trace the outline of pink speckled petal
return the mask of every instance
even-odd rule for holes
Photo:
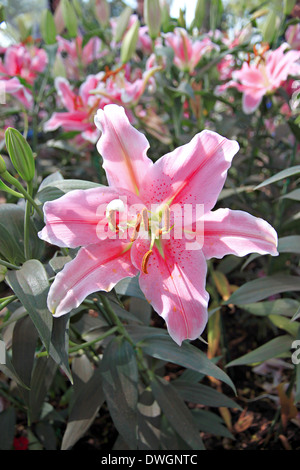
[[[48,307],[55,317],[61,316],[78,307],[89,294],[99,291],[99,290],[110,291],[122,278],[135,276],[138,272],[131,262],[130,253],[128,249],[128,243],[120,240],[105,240],[98,244],[81,248],[78,253],[75,259],[65,265],[62,271],[58,273],[50,289],[48,297]]]
[[[165,155],[154,163],[154,164],[148,171],[141,188],[140,196],[146,204],[161,204],[172,201],[172,204],[178,204],[182,206],[185,204],[204,204],[204,212],[209,211],[215,204],[220,192],[223,187],[232,159],[239,149],[239,145],[236,141],[230,140],[212,131],[205,130],[198,134],[188,143]]]
[[[131,125],[122,107],[114,104],[110,104],[105,106],[103,110],[99,109],[95,118],[95,123],[102,133],[97,146],[99,152],[103,159],[103,168],[105,169],[108,181],[110,186],[124,188],[136,194],[139,194],[140,184],[144,176],[146,175],[153,164],[146,154],[149,147],[149,144],[145,136]]]
[[[204,240],[203,251],[206,258],[208,259],[213,257],[220,258],[228,254],[233,254],[237,256],[244,256],[250,253],[269,254],[274,256],[278,255],[277,248],[277,233],[271,225],[263,219],[255,217],[243,211],[226,209],[219,209],[204,215]]]
[[[186,251],[185,240],[174,240],[164,241],[164,259],[155,246],[147,264],[147,274],[141,271],[139,279],[140,286],[147,299],[152,305],[155,311],[165,319],[170,336],[180,345],[184,339],[197,339],[203,331],[207,322],[207,308],[209,296],[205,289],[206,275],[206,262],[201,250]],[[143,257],[149,248],[149,243],[145,240],[137,240],[134,244],[131,251],[133,264],[140,270]]]
[[[71,191],[60,198],[53,201],[45,202],[44,207],[45,221],[46,225],[39,234],[39,237],[48,242],[58,246],[72,248],[97,243],[101,240],[114,235],[109,229],[106,214],[107,205],[113,200],[120,199],[128,206],[128,211],[129,219],[137,213],[143,206],[140,200],[134,195],[128,191],[102,186],[86,190],[77,190]]]

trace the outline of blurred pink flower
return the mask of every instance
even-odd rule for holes
[[[164,35],[166,44],[174,50],[174,64],[181,70],[193,73],[198,63],[205,54],[217,47],[211,40],[207,35],[204,39],[193,39],[184,28],[176,27],[173,32],[167,33]]]
[[[44,125],[44,132],[53,131],[61,127],[66,131],[80,131],[82,138],[92,143],[96,142],[99,136],[99,132],[94,125],[94,116],[97,110],[100,106],[101,98],[89,93],[97,87],[102,75],[103,74],[91,75],[87,77],[78,90],[74,90],[67,79],[60,77],[55,78],[55,85],[61,105],[68,111],[64,112],[55,112],[51,117]]]
[[[300,50],[300,23],[298,23],[294,25],[290,25],[287,29],[285,35],[285,39],[292,49],[299,50]]]
[[[5,92],[10,94],[17,98],[26,108],[31,108],[33,101],[31,90],[19,80],[19,78],[25,81],[29,85],[33,85],[34,82],[38,75],[44,71],[48,62],[48,56],[44,50],[31,45],[26,46],[22,44],[16,44],[6,48],[3,60],[0,60],[0,81],[4,83]]]
[[[238,143],[227,139],[214,132],[204,131],[198,134],[188,143],[163,156],[154,163],[146,156],[149,145],[145,135],[136,130],[129,122],[123,108],[116,105],[108,105],[96,113],[95,122],[101,133],[97,147],[101,156],[109,185],[87,190],[77,190],[44,205],[45,226],[39,235],[43,240],[62,247],[81,247],[75,258],[58,273],[49,291],[48,306],[54,316],[59,317],[78,307],[88,295],[99,290],[109,291],[123,278],[139,275],[139,284],[146,297],[157,313],[165,319],[170,336],[180,345],[184,339],[197,339],[206,326],[209,296],[205,289],[206,275],[206,259],[213,257],[221,258],[230,253],[241,257],[251,252],[277,255],[277,233],[268,223],[245,212],[222,209],[211,211],[224,184],[232,159],[239,148]],[[192,207],[194,216],[198,203],[204,209],[200,216],[204,224],[198,234],[204,243],[196,241],[190,249],[192,218],[182,218],[182,213],[187,205]],[[183,230],[182,236],[176,236],[173,224],[180,225]],[[126,230],[121,215],[126,211]]]
[[[80,36],[72,40],[68,40],[60,36],[57,36],[58,46],[57,52],[61,58],[66,68],[67,77],[70,79],[79,79],[81,74],[81,66],[84,73],[88,65],[104,56],[107,52],[102,50],[102,41],[97,37],[92,37],[83,47],[83,38]]]
[[[231,81],[217,88],[217,93],[221,93],[229,87],[234,87],[243,93],[242,103],[243,111],[247,114],[253,113],[259,106],[263,97],[276,91],[286,81],[289,76],[300,75],[300,64],[298,61],[300,58],[300,51],[290,50],[286,51],[289,46],[285,43],[275,50],[271,50],[263,54],[256,53],[256,63],[244,62],[241,69],[233,72]]]

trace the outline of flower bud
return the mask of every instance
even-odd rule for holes
[[[127,6],[122,12],[119,17],[117,21],[116,27],[115,29],[114,40],[117,44],[121,40],[128,26],[130,18],[132,11],[131,7]]]
[[[96,0],[95,3],[95,15],[97,19],[101,26],[105,26],[108,24],[110,16],[110,5],[107,0]]]
[[[121,60],[123,64],[128,62],[131,58],[135,51],[138,38],[138,36],[140,24],[139,20],[136,20],[127,32],[122,43],[121,50]]]
[[[29,182],[34,178],[35,170],[35,164],[32,150],[28,143],[21,133],[17,130],[13,128],[8,128],[5,132],[5,140],[7,149],[12,163],[14,167],[20,176],[24,181]]]
[[[145,0],[144,5],[144,19],[147,26],[148,26],[149,34],[152,39],[156,39],[160,32],[161,24],[161,9],[159,0]]]
[[[4,160],[2,156],[0,154],[0,175],[4,173],[7,169],[6,170],[6,165]]]

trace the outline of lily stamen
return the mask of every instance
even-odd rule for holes
[[[144,274],[148,274],[147,267],[149,259],[153,251],[152,250],[148,250],[143,257],[142,262],[141,269]]]

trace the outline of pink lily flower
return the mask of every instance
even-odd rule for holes
[[[290,25],[287,29],[285,33],[285,39],[292,49],[299,50],[300,50],[300,23],[298,23],[294,25]]]
[[[174,53],[174,63],[180,70],[184,71],[188,71],[189,73],[193,73],[197,65],[203,56],[204,55],[216,47],[208,36],[201,40],[194,40],[188,35],[187,31],[183,28],[175,28],[173,33],[167,33],[164,35],[166,44],[173,49]]]
[[[45,51],[34,46],[25,47],[23,44],[11,45],[5,50],[4,59],[0,61],[0,81],[4,83],[5,91],[15,97],[28,109],[30,109],[33,103],[33,98],[30,89],[25,86],[20,82],[19,78],[25,80],[29,85],[33,85],[34,82],[39,73],[42,73],[47,65],[48,61],[48,57]]]
[[[58,35],[57,37],[58,47],[57,52],[60,56],[66,69],[67,75],[70,79],[80,79],[80,66],[86,71],[87,66],[96,60],[100,59],[106,52],[101,50],[102,42],[99,37],[92,37],[83,48],[83,38],[79,36],[72,40],[68,40]]]
[[[44,125],[44,131],[47,132],[57,130],[60,126],[66,131],[80,131],[83,139],[95,144],[98,139],[100,134],[94,123],[94,117],[99,106],[100,108],[101,98],[89,93],[97,87],[102,76],[102,74],[90,75],[81,85],[78,92],[73,90],[68,80],[62,77],[55,78],[55,86],[60,100],[63,106],[68,111],[64,112],[55,112]]]
[[[76,190],[44,205],[45,226],[38,235],[45,241],[63,247],[81,247],[75,258],[58,273],[49,291],[48,306],[56,318],[78,307],[89,294],[102,290],[109,291],[123,278],[139,275],[140,287],[156,312],[165,319],[170,336],[180,345],[184,339],[197,339],[206,326],[209,296],[205,288],[206,278],[206,259],[214,257],[221,258],[230,252],[241,257],[251,252],[277,255],[277,233],[268,223],[245,212],[226,209],[212,210],[225,181],[232,159],[239,149],[238,143],[227,139],[212,131],[202,131],[188,143],[165,155],[153,163],[147,155],[149,144],[145,136],[131,125],[122,107],[112,104],[97,112],[95,122],[101,133],[97,148],[102,157],[109,185],[87,190]],[[193,217],[181,217],[187,205],[192,207]],[[195,239],[191,242],[191,234],[196,222]],[[176,228],[182,228],[182,234],[176,233]],[[203,210],[198,213],[198,203]]]
[[[286,52],[288,45],[285,43],[278,48],[267,52],[266,57],[263,55],[256,54],[257,62],[253,63],[244,62],[241,69],[236,71],[232,75],[232,80],[225,84],[218,87],[217,92],[219,93],[230,87],[234,87],[243,93],[242,102],[243,110],[245,114],[251,114],[258,108],[262,100],[263,96],[273,93],[287,80],[288,76],[300,75],[300,63],[296,61],[300,60],[300,51],[290,50]]]

